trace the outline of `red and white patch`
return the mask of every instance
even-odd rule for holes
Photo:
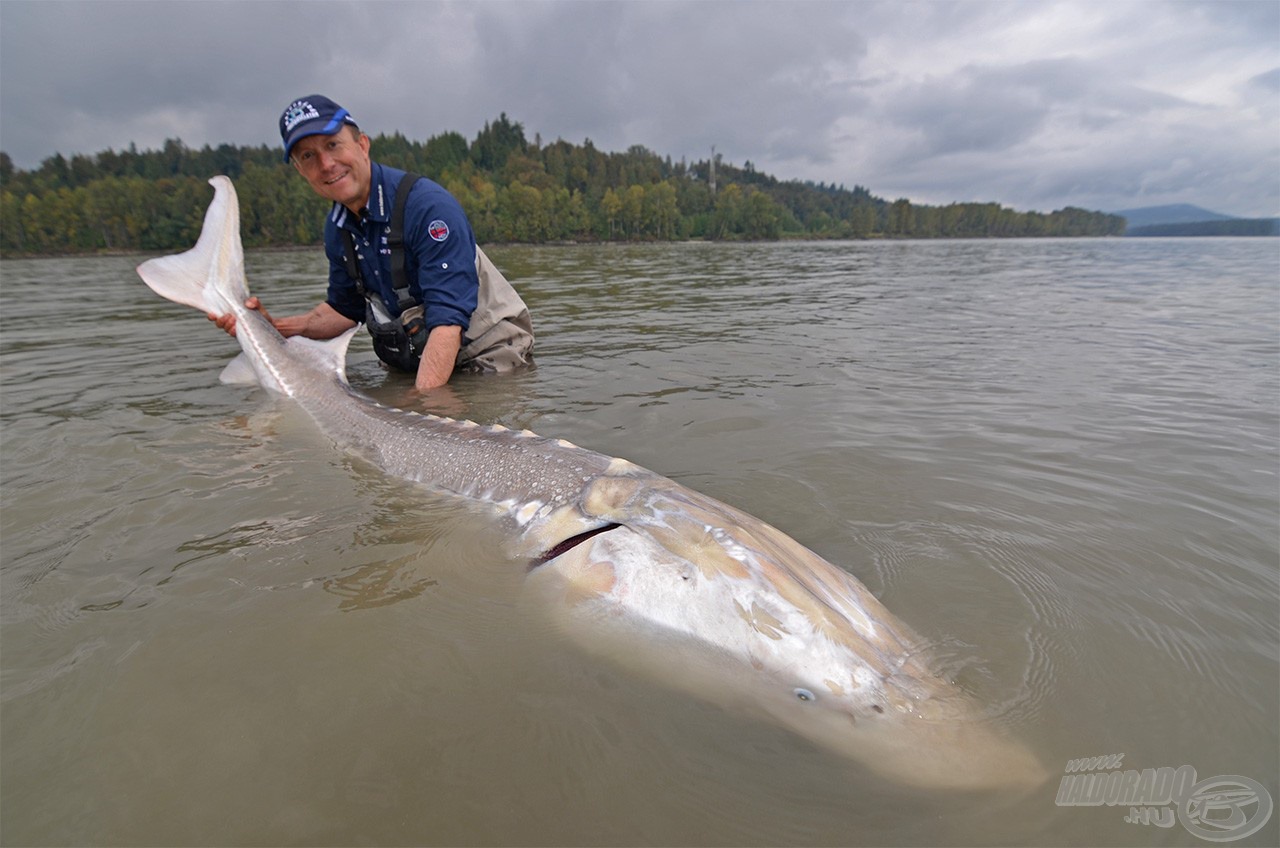
[[[443,220],[437,219],[429,223],[428,232],[431,238],[438,242],[443,242],[449,235],[449,228]]]

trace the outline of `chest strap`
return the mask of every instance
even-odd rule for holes
[[[399,313],[416,304],[410,290],[405,270],[404,232],[404,212],[410,192],[414,184],[421,178],[418,174],[406,173],[398,185],[387,238],[390,256],[392,286],[396,299],[395,311]],[[341,231],[345,244],[345,263],[348,274],[355,282],[358,293],[367,300],[373,296],[367,289],[356,255],[354,240],[350,231],[343,227]]]

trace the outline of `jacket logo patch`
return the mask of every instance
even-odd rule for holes
[[[449,228],[443,220],[437,219],[429,223],[428,232],[431,238],[438,242],[443,242],[449,235]]]

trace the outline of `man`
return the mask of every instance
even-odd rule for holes
[[[330,265],[327,299],[306,313],[270,320],[283,336],[331,339],[363,321],[373,336],[375,352],[389,365],[415,374],[415,387],[422,392],[446,384],[454,371],[504,372],[530,363],[533,337],[529,312],[520,297],[475,243],[470,224],[460,205],[446,190],[431,180],[419,177],[405,197],[403,211],[403,288],[397,292],[391,244],[397,191],[406,173],[371,161],[370,141],[347,111],[326,97],[314,95],[291,102],[279,120],[286,157],[319,195],[335,202],[325,225],[325,249]],[[236,332],[233,314],[208,317],[233,336]],[[245,304],[266,314],[255,297]]]

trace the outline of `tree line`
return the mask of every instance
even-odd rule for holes
[[[472,141],[451,130],[420,143],[397,133],[373,136],[373,156],[379,162],[432,177],[459,198],[481,243],[508,242],[711,240],[802,238],[945,238],[1121,235],[1124,218],[1070,207],[1049,213],[1018,212],[993,203],[958,203],[940,207],[879,199],[863,187],[781,180],[756,170],[749,160],[739,168],[717,157],[691,163],[673,161],[636,144],[624,152],[599,151],[588,138],[582,143],[529,141],[521,124],[504,115],[486,124]],[[159,150],[107,150],[93,155],[51,156],[33,170],[16,169],[8,155],[0,151],[0,256],[117,251],[170,251],[194,244],[211,194],[206,179],[224,173],[235,181],[240,201],[243,241],[249,247],[319,244],[328,205],[282,160],[282,147],[222,145],[195,150],[172,138]]]

